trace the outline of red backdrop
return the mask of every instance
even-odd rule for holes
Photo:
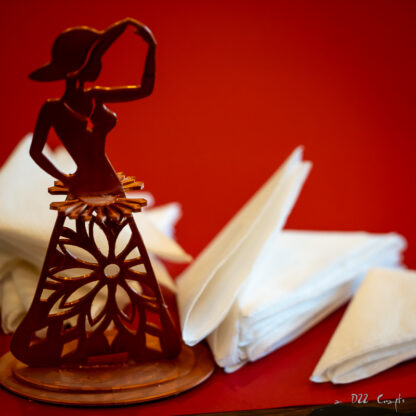
[[[108,154],[116,168],[137,176],[155,196],[157,203],[180,201],[185,215],[178,225],[177,239],[191,254],[196,255],[279,165],[296,145],[304,144],[306,158],[314,162],[314,167],[287,225],[291,228],[318,230],[365,230],[373,232],[397,231],[407,238],[409,245],[405,258],[407,265],[416,269],[415,181],[416,177],[414,132],[416,5],[415,1],[272,1],[190,0],[174,1],[108,0],[36,1],[15,0],[3,4],[0,37],[2,60],[0,82],[1,141],[0,163],[4,161],[23,135],[32,130],[40,107],[46,98],[59,96],[64,89],[60,83],[35,83],[27,79],[27,74],[48,60],[52,43],[56,35],[68,26],[87,25],[101,29],[126,16],[137,18],[150,26],[158,41],[156,87],[152,96],[139,102],[110,106],[119,115],[119,124],[109,135],[107,143]],[[131,33],[127,33],[105,57],[101,82],[110,85],[139,81],[143,60],[143,44]],[[250,370],[243,370],[227,379],[243,385]],[[239,407],[263,407],[265,403],[256,399],[249,405],[240,402]],[[303,402],[310,402],[322,388],[317,387]],[[290,400],[267,405],[291,404]],[[318,347],[316,361],[323,348]]]

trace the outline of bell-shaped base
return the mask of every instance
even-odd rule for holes
[[[0,358],[0,384],[12,392],[37,401],[76,406],[101,406],[124,405],[154,400],[178,394],[200,384],[213,373],[214,365],[210,352],[202,345],[191,348],[183,344],[168,311],[154,273],[149,256],[131,213],[138,210],[145,204],[143,200],[129,200],[121,194],[75,199],[71,196],[52,206],[59,211],[33,301],[26,316],[16,331],[11,342],[11,351]],[[130,186],[134,188],[136,184],[133,179],[126,179],[123,183],[124,188]],[[58,182],[52,193],[66,193]]]
[[[33,367],[53,367],[71,365],[88,365],[98,359],[100,363],[105,363],[106,354],[110,363],[114,354],[125,354],[124,361],[131,359],[140,361],[175,358],[180,352],[181,340],[168,311],[158,284],[145,246],[132,216],[121,215],[112,220],[94,214],[88,222],[79,217],[72,221],[60,212],[57,219],[34,298],[26,316],[16,331],[11,342],[11,351],[17,359]],[[107,244],[106,250],[100,249],[96,238],[99,231]],[[127,236],[125,243],[117,247],[123,233]],[[111,330],[116,331],[112,337],[105,336]],[[131,307],[126,309],[126,301]]]

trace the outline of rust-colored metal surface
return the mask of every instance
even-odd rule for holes
[[[69,363],[87,364],[93,360],[113,362],[115,354],[125,353],[128,358],[136,361],[163,358],[174,358],[180,351],[181,343],[161,294],[145,247],[131,214],[146,205],[146,200],[126,198],[125,191],[142,189],[142,182],[115,172],[105,153],[106,134],[116,125],[116,115],[106,108],[105,103],[140,99],[152,93],[154,81],[156,43],[149,29],[133,19],[126,19],[114,24],[104,31],[84,27],[68,29],[57,37],[52,49],[52,61],[29,75],[33,80],[44,81],[65,79],[66,89],[61,99],[48,100],[41,109],[34,133],[30,153],[39,166],[56,178],[55,185],[49,189],[50,193],[68,195],[65,201],[52,203],[51,208],[57,210],[58,214],[33,302],[26,316],[13,337],[10,350],[21,361],[31,366],[56,366]],[[148,51],[141,85],[107,88],[97,86],[84,88],[85,81],[95,81],[100,72],[102,55],[128,26],[133,26],[135,30],[148,44]],[[71,175],[60,172],[42,153],[50,128],[55,130],[78,167]],[[107,245],[105,254],[100,249],[95,236],[100,232],[104,235]],[[129,233],[127,245],[119,250],[116,243],[121,233]],[[129,299],[132,305],[128,314],[123,309],[120,293]],[[104,298],[103,305],[98,312],[92,308],[97,297]],[[118,333],[111,341],[105,333],[113,326]],[[151,339],[158,340],[156,348],[148,346]],[[64,346],[71,343],[73,349],[64,354]]]
[[[136,361],[163,358],[174,358],[179,352],[181,343],[165,304],[142,239],[131,214],[131,210],[140,210],[146,201],[139,199],[130,200],[120,194],[87,197],[77,197],[70,195],[62,202],[52,203],[52,208],[59,211],[36,292],[31,307],[12,339],[11,352],[21,361],[31,366],[57,366],[63,364],[86,364],[94,362],[105,363],[120,359],[120,354],[125,353],[127,358]],[[63,193],[65,188],[57,183],[50,191]],[[122,233],[127,234],[124,247],[117,244]],[[120,299],[128,299],[131,305],[127,313]],[[116,336],[110,339],[106,332],[110,327],[117,331]],[[96,238],[99,232],[106,244],[100,248]],[[99,298],[101,303],[101,308],[94,308],[94,303]],[[72,345],[71,349],[65,351],[65,345]],[[157,340],[156,347],[154,343],[150,346],[151,340]],[[132,177],[127,183],[136,181]]]
[[[183,346],[180,353],[175,359],[151,361],[136,363],[132,362],[102,366],[80,366],[35,368],[26,366],[8,353],[0,359],[0,383],[8,390],[24,397],[43,402],[65,405],[80,406],[115,406],[132,404],[155,400],[179,394],[196,386],[208,378],[214,370],[214,365],[211,354],[205,346],[200,344],[194,348]]]
[[[61,98],[47,100],[40,110],[30,151],[31,155],[41,168],[57,179],[68,188],[71,195],[82,196],[113,194],[123,194],[123,188],[114,170],[105,153],[105,137],[115,126],[118,117],[106,107],[106,103],[133,101],[149,96],[153,91],[155,75],[155,54],[156,42],[150,30],[144,25],[133,19],[127,18],[112,25],[102,32],[88,27],[79,27],[68,29],[58,36],[53,45],[51,62],[32,72],[28,77],[37,81],[65,80],[65,91]],[[129,26],[148,44],[148,49],[141,84],[119,87],[85,86],[85,82],[94,82],[100,73],[102,56],[112,44]],[[77,166],[76,172],[71,174],[64,173],[57,169],[42,152],[51,127],[55,131]]]
[[[199,384],[212,373],[214,366],[211,356],[203,347],[192,349],[184,346],[170,316],[154,274],[150,259],[132,215],[146,205],[145,199],[126,197],[127,192],[141,189],[143,184],[114,170],[105,153],[105,138],[116,123],[116,116],[104,105],[108,102],[130,101],[149,96],[154,84],[156,42],[149,28],[129,17],[114,24],[104,31],[83,27],[69,29],[58,36],[53,46],[51,62],[30,74],[31,79],[39,81],[65,80],[66,88],[62,98],[47,101],[41,109],[34,133],[30,153],[39,166],[57,179],[49,191],[52,195],[66,195],[66,200],[50,204],[58,213],[33,301],[26,316],[16,331],[11,343],[11,352],[0,359],[0,382],[8,389],[30,398],[55,403],[86,405],[124,404],[150,400],[178,393]],[[101,68],[101,57],[110,46],[130,26],[149,44],[141,85],[109,88],[98,86],[85,88],[84,83],[96,81]],[[75,173],[62,173],[42,153],[51,127],[55,130],[77,166]]]

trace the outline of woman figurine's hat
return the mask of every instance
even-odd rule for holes
[[[75,27],[67,30],[60,34],[56,39],[52,48],[52,60],[48,63],[29,74],[29,78],[36,81],[51,81],[64,79],[67,73],[72,72],[82,67],[86,60],[91,47],[101,38],[101,32],[88,27]]]

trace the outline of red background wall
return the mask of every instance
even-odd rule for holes
[[[299,143],[304,145],[306,158],[314,161],[314,168],[288,224],[292,228],[340,230],[397,231],[407,237],[409,244],[406,259],[408,266],[416,267],[415,183],[416,169],[414,108],[415,86],[415,3],[411,1],[210,1],[78,1],[15,1],[3,4],[0,31],[2,62],[0,69],[1,164],[25,133],[32,131],[40,107],[46,98],[59,96],[63,90],[62,83],[36,83],[27,79],[27,74],[50,59],[50,49],[55,36],[68,26],[87,25],[102,29],[124,16],[132,16],[146,23],[153,31],[158,41],[156,89],[151,97],[138,102],[110,106],[119,114],[119,124],[109,135],[107,143],[108,154],[116,168],[137,176],[155,196],[158,203],[176,200],[183,204],[184,216],[178,227],[178,240],[195,256]],[[129,32],[107,54],[100,82],[111,85],[139,80],[142,49],[139,39]]]
[[[0,32],[1,65],[0,70],[0,138],[0,164],[4,161],[23,135],[32,130],[40,107],[46,98],[59,96],[64,89],[60,83],[43,84],[28,81],[27,74],[48,60],[53,39],[65,28],[83,24],[102,29],[118,19],[131,15],[150,26],[158,41],[156,87],[153,96],[139,102],[109,106],[119,114],[119,124],[109,135],[107,144],[108,154],[116,168],[137,176],[155,196],[157,203],[180,201],[185,212],[176,232],[179,241],[193,256],[198,253],[299,143],[305,145],[305,157],[315,164],[287,226],[298,229],[397,231],[409,240],[405,262],[416,269],[415,179],[415,77],[416,3],[412,1],[322,1],[213,0],[89,1],[13,0],[2,4]],[[219,410],[331,401],[349,396],[349,387],[313,386],[307,379],[340,317],[340,313],[293,344],[231,376],[217,375],[197,392],[184,395],[177,410],[192,409]],[[144,48],[130,31],[108,52],[100,82],[109,86],[139,80]],[[360,384],[361,392],[390,393],[378,387],[388,380],[382,376]],[[389,372],[390,390],[406,375],[411,380],[411,368]],[[230,388],[228,405],[215,404],[212,398],[224,388]],[[281,380],[279,393],[270,381]],[[294,357],[300,363],[294,370],[290,364]],[[160,408],[169,409],[169,402],[160,402]],[[305,355],[305,344],[313,353]],[[297,388],[298,396],[289,396]]]

